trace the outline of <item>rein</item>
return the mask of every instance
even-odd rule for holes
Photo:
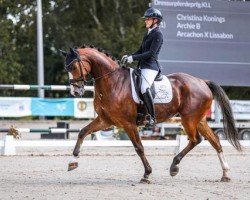
[[[93,81],[94,83],[94,81],[102,78],[111,74],[112,72],[113,74],[116,70],[116,69],[112,71],[110,71],[107,73],[103,75],[96,78],[92,78],[91,81]]]

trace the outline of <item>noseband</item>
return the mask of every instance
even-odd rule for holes
[[[83,61],[80,57],[79,54],[76,59],[73,59],[67,66],[65,63],[65,69],[67,72],[71,72],[72,70],[72,62],[73,64],[76,60],[79,64],[80,70],[80,77],[73,79],[69,79],[69,84],[71,85],[79,88],[84,87],[84,85],[80,86],[74,83],[80,82],[84,82],[85,85],[86,83],[90,81],[88,81],[84,78],[83,69],[87,72],[87,75],[91,72],[87,70],[83,65]]]

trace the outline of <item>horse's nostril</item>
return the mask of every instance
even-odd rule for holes
[[[79,94],[79,93],[75,91],[74,94],[76,96],[80,95]]]

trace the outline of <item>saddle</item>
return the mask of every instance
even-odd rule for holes
[[[134,83],[136,93],[137,93],[138,96],[142,101],[143,97],[141,91],[141,86],[142,82],[141,77],[141,69],[137,68],[135,68],[132,74],[132,78]],[[137,109],[137,125],[142,125],[145,120],[148,114],[146,109],[144,105],[141,100]],[[159,72],[156,77],[154,81],[162,81],[163,77],[160,71]],[[155,87],[154,83],[153,83],[150,89],[152,95],[154,99],[155,97]]]
[[[134,70],[132,74],[132,78],[134,82],[135,90],[140,99],[142,99],[141,86],[142,82],[141,77],[141,69],[138,68],[134,69]],[[163,77],[160,71],[159,71],[154,81],[162,81]],[[154,83],[153,83],[150,89],[151,91],[151,95],[152,93],[153,98],[155,98],[155,88]]]

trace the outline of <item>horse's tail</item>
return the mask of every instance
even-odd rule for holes
[[[233,116],[232,111],[228,97],[224,91],[220,86],[213,82],[209,81],[205,81],[208,86],[210,89],[215,99],[218,103],[221,109],[223,115],[223,119],[224,131],[226,135],[227,140],[239,151],[241,151],[242,150],[241,145],[239,141],[239,135],[235,125],[235,121]]]

